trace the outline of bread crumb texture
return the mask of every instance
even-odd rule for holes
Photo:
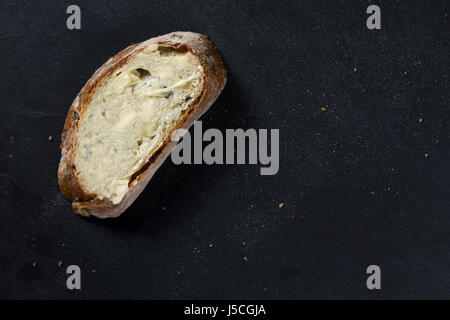
[[[113,72],[109,79],[95,92],[80,121],[75,152],[75,166],[80,182],[87,191],[97,194],[99,199],[108,198],[115,204],[119,203],[127,191],[133,174],[141,169],[152,155],[163,143],[166,136],[199,96],[202,92],[204,71],[197,57],[187,50],[152,44],[139,53],[128,62]]]

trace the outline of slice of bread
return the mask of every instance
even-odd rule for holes
[[[172,133],[179,128],[189,128],[214,102],[226,84],[226,72],[221,59],[212,42],[204,35],[188,32],[174,32],[130,46],[111,58],[93,74],[75,99],[68,112],[62,136],[62,155],[58,172],[58,179],[61,191],[72,203],[72,208],[75,213],[85,216],[96,216],[100,218],[116,217],[125,211],[143,190],[155,172],[171,152],[176,143],[170,140]]]

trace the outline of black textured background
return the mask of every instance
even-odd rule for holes
[[[382,9],[382,30],[366,29],[368,1],[103,1],[1,1],[0,8],[0,298],[409,298],[450,298],[449,141],[449,88],[450,58],[449,1],[370,1]],[[173,165],[169,160],[161,167],[145,191],[121,218],[105,221],[81,218],[71,213],[70,205],[59,192],[56,175],[60,154],[60,136],[68,107],[84,83],[103,62],[128,45],[175,30],[190,30],[206,34],[214,41],[228,68],[229,82],[219,99],[202,119],[204,128],[280,128],[280,172],[275,176],[260,176],[258,165]],[[82,291],[67,290],[65,268],[72,263],[82,267]],[[77,3],[82,9],[82,30],[72,32],[66,28],[66,7]],[[382,291],[366,290],[366,267],[372,264],[380,265],[382,272]]]

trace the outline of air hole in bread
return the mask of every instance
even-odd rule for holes
[[[135,71],[140,79],[141,79],[151,76],[151,74],[148,70],[141,68],[137,68],[139,69],[135,69]]]
[[[184,55],[189,51],[184,47],[177,48],[166,46],[160,46],[162,45],[158,46],[158,50],[159,52],[161,57],[164,57],[176,55]]]

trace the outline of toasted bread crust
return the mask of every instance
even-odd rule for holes
[[[81,90],[70,107],[63,130],[61,148],[62,154],[58,171],[58,180],[61,191],[67,199],[72,202],[72,208],[75,213],[85,216],[95,216],[101,218],[117,217],[125,211],[143,190],[159,167],[169,155],[176,143],[170,139],[173,131],[180,128],[188,129],[199,117],[205,113],[217,98],[227,82],[227,73],[222,61],[213,44],[205,35],[189,32],[174,32],[165,35],[153,38],[138,44],[131,45],[111,58],[96,71]],[[90,193],[84,190],[76,173],[74,158],[78,127],[80,121],[94,93],[108,78],[113,72],[141,51],[151,44],[159,44],[176,48],[185,48],[198,58],[204,70],[203,89],[199,97],[184,116],[177,122],[173,129],[166,137],[162,145],[153,155],[130,183],[129,189],[119,204],[115,205],[107,198],[100,200],[95,193]]]

